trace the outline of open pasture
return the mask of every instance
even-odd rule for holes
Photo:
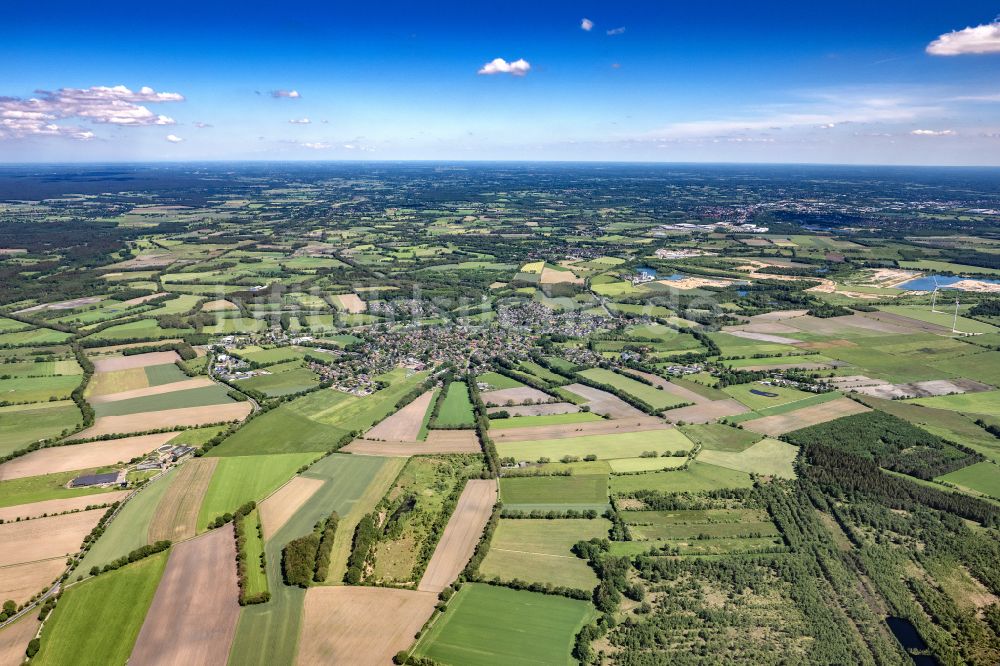
[[[1000,500],[1000,468],[994,462],[980,462],[939,477],[936,480],[945,482]]]
[[[47,439],[75,429],[82,421],[82,416],[78,407],[71,401],[58,401],[49,403],[0,407],[0,456],[6,455],[42,439]]]
[[[180,356],[174,351],[151,352],[126,356],[120,356],[97,358],[92,359],[95,369],[95,373],[111,372],[164,364],[171,364],[180,360]]]
[[[679,429],[690,439],[697,444],[701,445],[703,449],[737,452],[744,450],[762,439],[761,435],[727,425],[718,424],[683,425]]]
[[[474,420],[473,409],[468,389],[464,382],[453,382],[448,385],[446,394],[442,397],[438,412],[432,425],[439,427],[455,427],[470,428],[474,426]]]
[[[794,461],[798,453],[798,447],[774,439],[766,438],[742,451],[736,452],[713,450],[704,450],[699,453],[698,461],[729,469],[756,474],[789,478],[795,478]]]
[[[658,455],[679,450],[691,450],[693,445],[682,432],[676,429],[663,429],[651,431],[612,434],[588,435],[553,439],[515,442],[496,441],[497,453],[502,457],[513,457],[519,461],[534,461],[543,456],[556,461],[566,455],[582,458],[588,455],[596,455],[598,459],[635,458],[648,451],[655,451]]]
[[[200,506],[196,529],[202,530],[217,516],[233,511],[248,501],[262,499],[277,489],[294,476],[298,468],[313,461],[316,455],[307,453],[261,456],[238,456],[218,458],[204,457],[199,460],[219,460]]]
[[[589,590],[598,584],[597,577],[587,563],[573,554],[570,549],[577,541],[607,537],[611,523],[603,518],[591,519],[501,519],[493,535],[488,553],[480,567],[480,573],[487,578],[497,577],[503,580],[521,580]]]
[[[129,658],[166,565],[168,553],[162,552],[69,588],[46,623],[42,634],[41,649],[31,663],[57,665],[70,663],[81,664],[116,664],[133,663]]]
[[[914,404],[935,408],[974,414],[991,415],[1000,414],[1000,390],[993,391],[915,399],[907,402]]]
[[[421,640],[416,649],[417,654],[451,666],[491,666],[497,664],[526,664],[570,665],[576,663],[570,654],[576,632],[595,615],[590,602],[469,582],[452,598],[447,609]]]
[[[120,417],[140,413],[146,413],[167,410],[197,409],[207,407],[218,407],[224,412],[227,406],[241,404],[236,402],[228,395],[229,389],[203,377],[177,383],[185,386],[179,390],[173,390],[176,384],[168,384],[129,392],[124,396],[117,394],[103,397],[107,400],[94,405],[95,413],[98,419],[108,417]]]
[[[762,384],[754,381],[754,383],[728,386],[722,390],[754,411],[787,404],[806,399],[815,395],[788,387]]]
[[[14,403],[27,403],[66,399],[80,383],[80,375],[53,375],[38,377],[14,377],[7,379],[0,379],[0,402]]]
[[[646,432],[669,429],[671,426],[660,418],[643,415],[638,417],[616,420],[600,419],[571,423],[565,423],[550,425],[538,425],[504,429],[491,429],[491,436],[497,443],[530,441],[637,432]]]
[[[545,476],[505,477],[500,479],[500,498],[506,508],[574,508],[581,509],[606,507],[608,502],[608,475],[572,475],[570,476]]]
[[[151,396],[160,396],[164,394],[195,389],[219,386],[208,377],[196,377],[191,379],[186,378],[182,381],[149,386],[122,391],[91,396],[87,399],[92,405],[96,405],[150,397]],[[166,399],[166,403],[170,403],[170,399]]]
[[[652,472],[643,474],[615,476],[611,477],[611,494],[625,494],[644,489],[672,492],[698,493],[727,488],[748,488],[752,486],[752,481],[748,473],[728,469],[696,460],[691,462],[686,469],[669,471]]]
[[[504,419],[490,419],[490,430],[506,430],[527,427],[567,425],[599,421],[604,420],[599,415],[589,412],[569,411],[571,412],[525,416],[515,416]],[[540,405],[536,407],[545,407],[549,405]],[[513,407],[507,411],[519,408]],[[575,406],[571,406],[575,410]]]

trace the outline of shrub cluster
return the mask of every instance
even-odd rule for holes
[[[330,556],[336,529],[339,519],[335,511],[326,519],[318,522],[311,533],[293,540],[286,545],[282,553],[282,570],[285,584],[307,588],[313,580],[320,582],[325,580],[329,570]]]
[[[348,567],[344,580],[347,584],[358,585],[363,579],[365,566],[372,549],[380,534],[375,514],[369,513],[364,516],[358,524],[355,531],[351,553],[348,560]]]
[[[97,576],[103,573],[116,570],[124,566],[163,551],[171,546],[171,541],[167,540],[162,540],[141,547],[131,551],[127,554],[101,567],[95,566],[90,569],[89,574],[92,576]]]

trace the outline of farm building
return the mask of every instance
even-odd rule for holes
[[[110,473],[84,475],[73,479],[70,485],[75,488],[82,487],[95,486],[113,483],[118,479],[118,472],[112,472]]]

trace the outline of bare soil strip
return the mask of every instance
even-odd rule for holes
[[[117,491],[107,493],[63,499],[56,499],[12,506],[0,508],[0,521],[9,522],[19,519],[23,520],[55,515],[68,511],[80,510],[85,509],[88,505],[109,504],[122,499],[131,491]]]
[[[511,388],[485,392],[481,393],[480,397],[486,405],[492,405],[503,406],[510,402],[513,404],[523,404],[529,402],[547,402],[553,398],[549,395],[533,387],[523,386],[524,387]]]
[[[334,298],[340,307],[350,313],[361,313],[367,311],[367,303],[356,294],[350,293],[352,294],[336,295]]]
[[[236,555],[232,525],[227,525],[173,547],[164,573],[129,660],[129,665],[188,666],[200,664],[226,664],[239,616],[238,593],[235,559]]]
[[[88,511],[0,525],[0,567],[59,557],[78,552],[84,538],[97,523],[105,511],[102,509]]]
[[[696,405],[703,403],[710,402],[709,399],[685,387],[673,383],[657,375],[651,373],[635,370],[627,370],[629,374],[641,377],[651,382],[656,386],[661,387],[664,391],[676,396]]]
[[[867,407],[847,398],[841,398],[833,401],[807,407],[780,415],[770,416],[743,422],[743,427],[747,430],[771,436],[776,436],[799,429],[829,421],[846,416],[871,411]]]
[[[354,666],[384,666],[390,663],[393,655],[411,646],[416,633],[430,616],[437,601],[437,594],[401,589],[342,586],[338,587],[312,587],[306,592],[297,661],[300,666],[313,666],[317,664],[350,664]]]
[[[590,406],[591,411],[602,415],[606,414],[613,419],[629,419],[648,416],[643,412],[617,397],[609,393],[586,385],[575,383],[565,387],[565,389],[588,400],[586,404]]]
[[[77,435],[81,438],[87,438],[110,434],[125,434],[132,432],[156,429],[180,425],[192,426],[227,421],[240,420],[250,413],[252,406],[250,402],[236,402],[226,404],[184,408],[139,413],[130,415],[98,417],[93,426]]]
[[[807,310],[790,310],[786,311],[775,311],[753,316],[749,319],[756,322],[761,321],[780,321],[800,317],[806,315]]]
[[[407,457],[415,455],[439,454],[478,453],[482,450],[474,430],[433,430],[428,433],[427,441],[393,442],[380,442],[358,439],[340,450],[346,453],[392,457]]]
[[[30,613],[13,624],[0,631],[0,665],[7,666],[14,666],[22,663],[25,658],[25,650],[30,640],[34,638],[41,623],[37,618],[37,613]]]
[[[679,408],[663,412],[663,418],[675,423],[682,421],[689,424],[700,424],[712,422],[721,418],[745,413],[751,410],[734,399],[711,401],[686,407]]]
[[[167,351],[165,352],[152,352],[127,356],[119,356],[106,358],[94,359],[95,372],[107,372],[135,368],[142,368],[154,365],[170,364],[181,359],[175,351]]]
[[[190,460],[182,464],[173,481],[159,502],[148,528],[148,538],[150,543],[161,540],[170,540],[175,542],[193,537],[196,533],[199,510],[219,459],[202,457]]]
[[[398,411],[384,419],[364,434],[364,439],[402,442],[417,441],[423,420],[435,393],[430,389]]]
[[[803,342],[802,340],[776,335],[768,333],[754,332],[742,330],[727,331],[729,335],[745,339],[782,344],[795,344]]]
[[[33,452],[0,465],[0,481],[65,471],[79,470],[101,467],[127,461],[150,452],[165,444],[178,435],[178,432],[166,432],[119,439],[45,448]]]
[[[150,300],[166,295],[167,292],[158,292],[123,301],[123,304],[131,306],[134,305],[138,305]]]
[[[324,485],[325,480],[296,476],[260,503],[260,516],[264,539],[268,539],[279,530],[295,513],[304,504]]]
[[[497,499],[498,487],[495,479],[475,479],[468,481],[420,582],[418,587],[419,591],[438,593],[453,582],[469,561],[489,519]]]
[[[616,420],[606,420],[577,423],[527,427],[505,430],[492,431],[490,437],[498,442],[508,442],[529,441],[547,439],[557,439],[593,435],[648,431],[668,429],[674,427],[658,417],[652,417],[644,414],[640,417]]]
[[[570,413],[574,413],[580,411],[578,406],[565,402],[560,402],[535,405],[528,405],[504,407],[500,407],[489,410],[491,414],[502,411],[506,412],[512,416],[529,416],[552,415]]]
[[[51,559],[0,568],[0,597],[4,600],[13,600],[19,604],[26,602],[37,593],[46,588],[58,578],[66,568],[66,561],[64,557],[56,557]],[[0,664],[7,664],[1,657]],[[0,633],[0,644],[4,634]]]
[[[135,389],[93,397],[87,401],[93,404],[109,403],[129,399],[163,394],[183,390],[200,388],[215,385],[209,377],[197,377],[185,380],[161,385]]]
[[[215,311],[232,310],[238,309],[236,305],[229,301],[224,299],[219,299],[206,302],[202,305],[201,310],[207,312]]]

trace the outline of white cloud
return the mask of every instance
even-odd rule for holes
[[[580,25],[581,29],[585,31],[591,31],[594,26],[594,22],[587,18],[582,18]]]
[[[477,73],[481,75],[492,75],[504,73],[510,74],[514,76],[525,76],[531,68],[531,64],[522,58],[512,62],[508,62],[502,58],[497,58],[485,64]]]
[[[818,128],[821,129],[832,129],[836,127],[836,123],[830,122],[832,123],[827,123],[819,125]]]
[[[972,54],[979,54],[1000,53],[1000,18],[991,23],[963,29],[943,34],[929,44],[925,49],[928,54],[940,56],[950,56]]]
[[[312,123],[310,119],[306,117],[298,119],[290,119],[288,122],[292,124],[299,124],[303,125]]]
[[[609,36],[613,36],[620,35],[626,32],[626,27],[617,27],[619,28],[610,29],[605,32]]]
[[[308,148],[314,150],[322,150],[329,149],[333,146],[329,143],[325,142],[304,142],[299,144],[303,147]]]
[[[54,91],[38,90],[35,97],[27,99],[11,97],[0,97],[0,138],[18,138],[31,135],[47,135],[64,136],[84,140],[93,139],[93,133],[78,127],[64,127],[53,121],[71,118],[86,119],[95,124],[109,124],[123,126],[174,125],[175,121],[171,117],[153,113],[144,104],[176,102],[185,101],[180,93],[159,93],[146,85],[135,92],[123,85],[113,86],[93,86],[86,89],[64,88]]]
[[[183,139],[173,134],[170,134],[165,137],[166,142],[167,141],[173,143],[179,143],[183,141]]]
[[[954,136],[956,132],[950,129],[942,130],[916,129],[910,132],[910,134],[918,136]]]
[[[297,99],[301,98],[300,93],[296,90],[275,90],[271,91],[271,96],[274,98],[280,98]]]
[[[204,128],[209,128],[213,127],[213,125],[203,122],[199,121],[194,123],[194,127],[201,129]]]

